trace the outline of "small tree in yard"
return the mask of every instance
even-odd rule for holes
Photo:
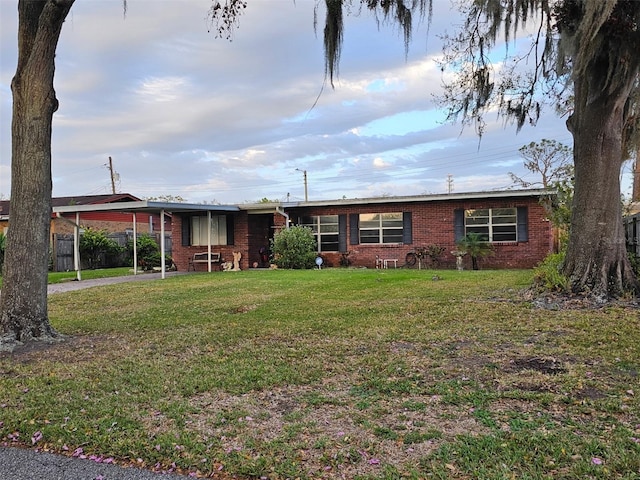
[[[473,270],[479,270],[478,262],[478,258],[483,258],[492,254],[493,254],[493,246],[481,234],[474,232],[470,232],[458,242],[457,246],[459,250],[467,253],[471,257]]]
[[[89,269],[95,269],[101,266],[102,262],[106,257],[115,256],[121,253],[122,249],[117,242],[107,237],[106,231],[89,228],[86,228],[83,234],[80,238],[79,248],[81,257],[87,260]]]
[[[296,269],[309,269],[314,267],[317,254],[316,240],[311,229],[300,226],[295,226],[276,233],[271,242],[271,250],[273,253],[275,263],[279,268]]]
[[[554,194],[545,196],[541,201],[552,224],[560,231],[560,250],[566,250],[571,220],[573,196],[575,184],[574,168],[572,158],[572,149],[561,143],[554,140],[542,139],[539,143],[533,142],[520,148],[519,152],[525,160],[523,166],[537,178],[530,181],[508,172],[515,184],[524,188],[537,187],[553,190]]]
[[[154,238],[147,234],[143,234],[138,236],[136,244],[137,258],[138,266],[146,270],[148,270],[161,265],[161,255],[160,248]],[[133,256],[133,242],[129,242],[128,249],[131,256]],[[173,260],[167,256],[166,261],[166,265],[171,265]]]

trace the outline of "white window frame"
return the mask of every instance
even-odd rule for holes
[[[208,218],[207,216],[192,216],[190,220],[191,222],[191,235],[190,242],[192,246],[207,246],[208,242],[207,228]],[[211,245],[227,245],[227,224],[225,215],[211,215]]]
[[[487,229],[488,238],[488,242],[493,243],[506,243],[518,241],[518,216],[517,207],[500,207],[496,208],[488,208],[468,209],[464,211],[465,235],[480,229]],[[484,223],[470,223],[469,219],[474,218],[472,214],[479,211],[487,211],[487,216],[475,217],[476,219],[486,217],[488,222]],[[504,236],[512,232],[497,232],[498,228],[504,227],[508,227],[513,229],[513,239],[500,239],[496,240],[495,236]],[[502,217],[513,217],[513,222],[508,222],[496,221]],[[509,210],[513,212],[508,215],[498,215],[500,210]]]
[[[318,252],[339,252],[339,215],[335,215],[312,215],[301,217],[299,220],[300,225],[310,228],[312,231],[316,240],[317,248]],[[323,237],[330,237],[328,236],[335,237],[336,241],[330,243],[335,243],[336,247],[335,249],[325,250],[322,249],[323,241]],[[327,226],[336,229],[333,231],[325,231]],[[330,218],[336,221],[324,222],[321,220]],[[312,223],[304,220],[310,219]]]
[[[403,243],[404,225],[403,212],[386,212],[382,213],[359,213],[359,243],[365,245],[375,245],[388,244],[397,245]],[[363,232],[377,232],[377,242],[368,241],[370,237],[363,236]],[[392,235],[398,237],[396,241],[384,241],[390,234],[390,230],[399,230],[399,234]],[[395,225],[383,225],[390,220],[398,223]],[[377,225],[363,227],[363,224],[377,222]],[[389,216],[395,216],[398,218],[389,219]]]

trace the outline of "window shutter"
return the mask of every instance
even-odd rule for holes
[[[464,209],[454,209],[454,242],[458,242],[463,239],[465,235],[464,216]]]
[[[191,217],[187,216],[182,216],[181,237],[181,246],[190,246],[191,240]]]
[[[355,245],[359,244],[359,214],[350,214],[349,217],[350,239],[350,244]]]
[[[403,244],[412,244],[412,212],[403,212]]]
[[[227,241],[227,245],[233,245],[235,244],[234,239],[234,216],[232,215],[226,215],[226,223]]]
[[[347,214],[340,214],[338,217],[338,227],[339,231],[338,240],[338,248],[339,252],[347,252]]]
[[[517,242],[524,242],[528,241],[528,207],[517,207]]]

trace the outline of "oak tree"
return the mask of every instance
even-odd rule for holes
[[[59,105],[53,85],[55,66],[55,52],[63,24],[75,0],[19,0],[18,5],[18,59],[16,71],[11,83],[13,102],[12,120],[11,201],[10,223],[7,235],[2,290],[0,297],[0,349],[10,349],[17,343],[32,339],[44,339],[58,336],[49,323],[47,308],[47,278],[49,259],[49,233],[51,214],[52,177],[51,172],[51,148],[52,118]]]

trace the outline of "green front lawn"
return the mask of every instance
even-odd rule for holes
[[[624,305],[593,310],[560,307],[538,308],[521,296],[531,279],[530,271],[448,271],[327,269],[319,271],[250,271],[179,276],[58,294],[48,299],[51,322],[67,339],[50,347],[40,345],[0,356],[0,441],[133,464],[157,470],[177,470],[201,476],[234,475],[238,478],[468,479],[549,478],[638,479],[640,473],[640,311]]]

